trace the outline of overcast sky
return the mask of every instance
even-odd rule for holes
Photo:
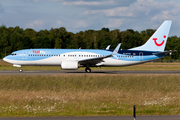
[[[121,31],[129,29],[140,31],[148,29],[157,29],[161,25],[164,20],[171,20],[173,21],[170,33],[170,36],[175,35],[179,37],[180,35],[180,0],[0,0],[0,25],[4,24],[7,27],[12,27],[19,26],[24,29],[31,28],[37,31],[42,30],[54,28],[65,27],[67,31],[75,33],[91,29],[97,30],[101,30],[101,28],[106,27],[111,30],[118,29]]]

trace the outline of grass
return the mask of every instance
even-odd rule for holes
[[[5,117],[10,116],[77,116],[82,116],[125,115],[132,115],[133,111],[133,105],[137,105],[137,115],[151,115],[180,114],[180,81],[179,79],[180,75],[105,75],[66,75],[36,76],[4,75],[0,75],[0,115]]]
[[[132,115],[132,111],[133,105],[137,105],[137,115],[151,115],[180,114],[180,81],[179,79],[180,75],[103,75],[66,75],[36,76],[4,75],[0,75],[0,116],[6,117],[13,116],[59,116],[82,116],[117,115]],[[111,67],[93,68],[90,69],[95,70],[155,70],[163,71],[168,70],[180,71],[180,63],[147,63],[133,66],[121,67]],[[37,66],[23,66],[23,70],[61,70],[59,66],[45,66],[41,67]],[[19,68],[14,67],[10,64],[0,61],[0,70],[19,70]],[[84,68],[80,68],[79,70],[84,70]]]
[[[101,71],[104,70],[121,70],[125,71],[132,70],[147,71],[151,70],[154,71],[152,70],[163,71],[179,71],[180,69],[180,63],[172,62],[174,63],[163,63],[157,62],[159,63],[155,62],[148,62],[148,63],[131,66],[119,67],[101,67],[103,68],[96,67],[98,68],[94,67],[91,67],[92,71],[97,70]],[[29,71],[34,70],[61,70],[61,67],[59,66],[23,66],[22,69],[26,71],[31,70]],[[0,70],[19,70],[19,68],[11,66],[13,65],[8,63],[7,63],[3,61],[0,61]],[[78,69],[79,70],[83,70],[83,72],[85,68],[83,67]]]

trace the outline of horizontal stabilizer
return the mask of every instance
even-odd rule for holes
[[[162,54],[166,54],[178,51],[176,50],[169,50],[171,51],[166,51],[162,52],[152,53],[155,55]]]

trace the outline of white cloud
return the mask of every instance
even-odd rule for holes
[[[124,21],[123,19],[118,19],[112,18],[108,20],[107,25],[104,26],[110,28],[115,28],[122,25]]]
[[[59,20],[57,22],[58,27],[59,25],[63,25],[63,22]]]
[[[22,0],[20,1],[27,2],[36,2],[34,3],[42,2],[42,0]]]
[[[88,24],[86,20],[77,20],[79,21],[74,21],[74,28],[85,28],[89,25]]]
[[[80,29],[84,28],[83,29],[87,27],[89,24],[88,25],[88,20],[82,20],[84,19],[81,20],[77,19],[73,19],[73,21],[72,21],[68,19],[62,19],[61,21],[59,20],[57,21],[57,25],[55,26],[59,26],[63,27],[61,26],[74,29],[82,28]]]
[[[98,13],[103,14],[107,16],[122,16],[126,17],[124,16],[129,17],[133,17],[134,16],[132,12],[127,12],[129,8],[127,7],[119,7],[115,8],[106,10],[87,10],[83,13],[88,15],[89,14],[100,14]]]
[[[102,1],[98,2],[100,1],[96,2],[98,1],[87,1],[89,2],[84,1],[80,0],[82,1],[75,1],[71,2],[73,1],[68,2],[64,2],[63,5],[67,5],[71,6],[76,5],[82,5],[95,6],[103,5],[112,4],[115,2],[111,1],[106,1],[100,2]]]
[[[33,21],[27,24],[26,27],[29,28],[37,29],[41,28],[44,24],[44,21],[42,20],[37,20]]]
[[[58,2],[61,1],[65,1],[63,0],[48,0],[51,1]]]
[[[124,30],[128,29],[132,29],[140,31],[147,29],[157,29],[163,21],[168,19],[173,21],[171,32],[176,35],[180,36],[180,5],[180,1],[170,0],[171,1],[165,0],[17,0],[16,2],[13,0],[1,0],[0,5],[0,12],[1,22],[8,26],[17,26],[17,25],[26,29],[26,27],[30,27],[36,30],[50,29],[52,27],[65,27],[68,31],[73,32],[77,32],[86,30],[91,29],[99,30],[104,27],[108,27],[110,30],[117,29]],[[34,3],[32,4],[26,4],[28,3]]]
[[[88,14],[104,14],[106,16],[113,16],[128,17],[135,17],[143,15],[147,15],[151,12],[149,11],[154,11],[158,9],[159,6],[157,6],[157,2],[155,2],[152,0],[138,0],[138,1],[133,3],[128,6],[124,7],[123,6],[111,8],[111,9],[95,10],[87,10],[83,13]],[[152,9],[156,8],[155,9],[155,10]]]
[[[180,23],[180,13],[180,3],[173,1],[173,0],[165,2],[159,2],[155,0],[137,0],[137,1],[133,3],[128,6],[123,6],[106,9],[88,10],[84,11],[84,14],[88,16],[88,15],[99,16],[104,16],[107,20],[107,22],[102,26],[106,26],[112,28],[110,29],[118,28],[118,27],[123,29],[124,28],[129,28],[138,30],[142,30],[150,28],[155,29],[165,20],[173,20],[174,22],[178,22],[179,25]]]
[[[80,6],[85,7],[85,6],[89,8],[87,9],[104,9],[111,8],[117,6],[127,6],[132,3],[136,1],[136,0],[49,0],[52,1],[57,1],[55,2],[60,1],[62,2],[63,1],[63,5],[68,6]]]

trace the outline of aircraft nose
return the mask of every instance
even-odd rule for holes
[[[12,64],[11,58],[10,60],[8,56],[7,56],[3,58],[3,62],[4,61],[8,63],[11,63]]]
[[[4,56],[3,61],[7,61],[7,57],[5,57]]]
[[[3,61],[8,62],[10,61],[8,60],[10,60],[8,56],[7,56],[3,58]]]

